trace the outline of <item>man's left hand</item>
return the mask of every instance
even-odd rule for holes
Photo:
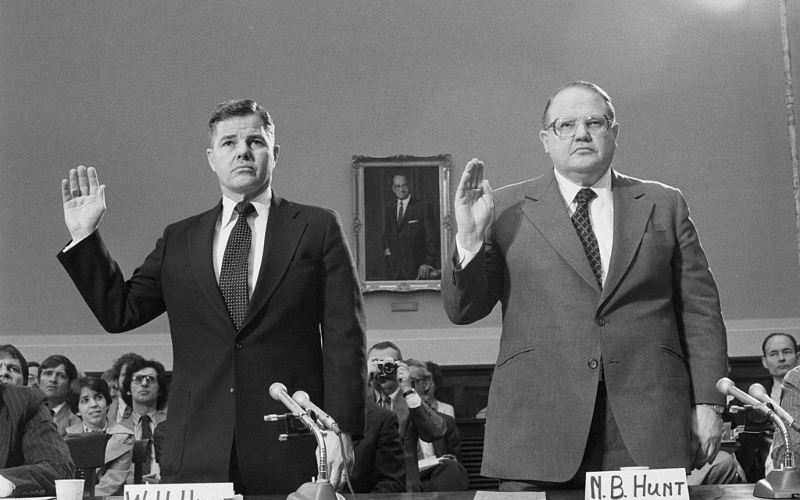
[[[327,454],[327,463],[330,482],[335,491],[341,491],[346,487],[345,470],[349,478],[353,470],[354,458],[354,452],[352,438],[349,434],[343,432],[341,436],[344,447],[343,449],[338,437],[333,431],[327,431],[325,438]],[[317,453],[319,456],[319,448],[317,448]]]
[[[707,463],[711,463],[715,458],[720,447],[722,431],[722,420],[721,415],[717,414],[714,410],[708,407],[700,405],[694,405],[692,413],[691,440],[691,448],[694,453],[693,458],[693,468],[698,469]]]

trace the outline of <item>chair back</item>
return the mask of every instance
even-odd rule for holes
[[[134,468],[134,484],[143,484],[143,465],[148,458],[150,454],[149,452],[151,441],[150,439],[140,439],[134,441],[132,461]]]
[[[104,467],[105,463],[105,457],[106,445],[109,435],[103,432],[92,432],[94,433],[71,434],[65,435],[65,440],[76,468],[75,478],[84,479],[84,495],[94,496],[96,481],[97,483],[96,469]]]

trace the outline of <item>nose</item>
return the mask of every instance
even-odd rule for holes
[[[238,145],[237,152],[237,158],[248,160],[252,159],[252,155],[251,151],[250,146],[246,141],[240,141]]]
[[[591,141],[591,134],[589,134],[588,129],[584,121],[578,119],[578,123],[576,125],[575,138],[576,140]]]

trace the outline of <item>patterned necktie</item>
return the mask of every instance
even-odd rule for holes
[[[219,286],[226,304],[229,314],[237,330],[241,327],[249,302],[247,278],[248,278],[248,261],[252,236],[251,230],[247,222],[247,216],[256,210],[250,202],[241,202],[236,205],[235,210],[239,215],[233,229],[230,234],[224,254],[220,277]]]
[[[151,418],[147,415],[142,415],[140,418],[141,440],[148,440],[152,439]],[[150,473],[151,469],[150,457],[145,461],[142,466],[142,472],[144,476]],[[148,450],[150,448],[148,445]]]
[[[398,228],[401,224],[402,225],[404,214],[403,206],[403,202],[399,201],[398,213],[397,220],[397,224]]]
[[[586,254],[598,283],[602,290],[602,266],[598,242],[591,225],[590,215],[588,206],[590,201],[597,196],[595,192],[589,188],[582,188],[575,197],[575,201],[577,205],[576,209],[571,219],[583,246]]]

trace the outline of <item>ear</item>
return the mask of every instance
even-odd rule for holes
[[[273,152],[274,160],[277,161],[279,154],[280,146],[276,144],[275,143],[273,150]]]
[[[618,136],[620,128],[620,127],[619,123],[614,123],[612,126],[612,132],[614,136],[615,140],[615,145],[617,145]]]
[[[549,143],[550,137],[547,131],[548,130],[541,130],[539,133],[539,137],[541,142],[542,142],[545,152],[549,154]]]
[[[207,156],[207,160],[210,167],[212,171],[216,172],[216,168],[214,163],[213,156],[214,151],[211,147],[206,150]]]
[[[761,358],[762,362],[762,366],[766,369],[768,369],[767,360],[766,362],[766,357],[762,356]]]

